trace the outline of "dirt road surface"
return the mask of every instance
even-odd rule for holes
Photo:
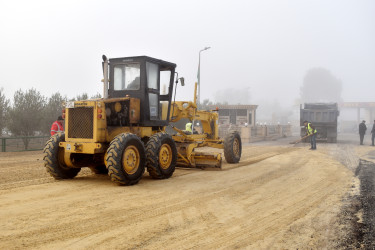
[[[92,174],[89,169],[84,169],[72,180],[56,181],[45,172],[41,152],[0,153],[0,249],[131,249],[137,248],[150,249],[215,249],[219,248],[278,249],[307,249],[363,247],[355,236],[357,220],[361,220],[363,212],[360,205],[353,209],[353,199],[360,196],[360,178],[356,171],[361,158],[374,161],[370,156],[375,148],[368,146],[360,147],[354,143],[343,140],[337,144],[318,144],[318,150],[312,152],[306,144],[290,145],[288,140],[244,145],[241,163],[232,165],[224,163],[222,171],[213,171],[194,169],[177,169],[173,177],[167,180],[152,180],[147,173],[137,185],[126,187],[116,185],[110,181],[108,176]]]

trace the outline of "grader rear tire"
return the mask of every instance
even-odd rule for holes
[[[242,150],[242,144],[240,134],[236,131],[234,131],[229,133],[226,137],[224,141],[224,154],[225,158],[228,163],[237,163],[240,161]]]
[[[64,149],[59,147],[59,142],[65,141],[65,133],[59,133],[52,136],[47,142],[43,151],[44,155],[43,159],[44,161],[44,165],[48,173],[57,180],[62,179],[72,179],[80,172],[81,168],[69,168],[64,164],[63,159],[63,153],[62,155]]]
[[[107,151],[106,163],[107,163],[108,174],[112,181],[120,185],[133,185],[139,182],[145,170],[145,151],[144,146],[142,142],[139,137],[134,134],[128,133],[122,133],[115,137],[111,143]]]
[[[150,176],[155,179],[165,179],[170,178],[173,174],[175,170],[177,159],[177,148],[175,143],[171,136],[165,132],[161,132],[151,136],[146,145],[146,164],[147,170]]]

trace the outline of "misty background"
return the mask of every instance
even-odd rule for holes
[[[271,116],[271,112],[292,113],[291,107],[306,99],[316,101],[374,101],[375,83],[375,1],[355,0],[309,1],[305,0],[227,1],[113,1],[15,1],[0,1],[0,88],[11,102],[16,91],[34,88],[43,95],[50,96],[57,92],[69,98],[85,93],[92,96],[102,92],[102,53],[110,58],[145,55],[176,63],[179,76],[185,77],[186,86],[177,90],[177,100],[192,100],[194,83],[197,79],[198,58],[200,50],[207,46],[212,48],[201,53],[201,100],[208,99],[213,102],[233,104],[259,104],[258,117]],[[324,89],[332,83],[333,88]],[[310,98],[306,93],[314,93]]]

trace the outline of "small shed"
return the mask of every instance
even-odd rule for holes
[[[256,110],[258,106],[259,105],[213,105],[208,107],[211,109],[215,109],[217,108],[219,109],[218,114],[219,112],[219,125],[231,124],[240,125],[245,125],[246,122],[250,128],[251,127],[255,126],[256,122]]]

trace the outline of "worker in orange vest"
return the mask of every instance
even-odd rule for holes
[[[63,121],[63,120],[62,116],[59,116],[56,121],[52,124],[51,129],[51,136],[52,136],[57,133],[59,132],[63,132],[64,131],[63,124],[62,125]]]

